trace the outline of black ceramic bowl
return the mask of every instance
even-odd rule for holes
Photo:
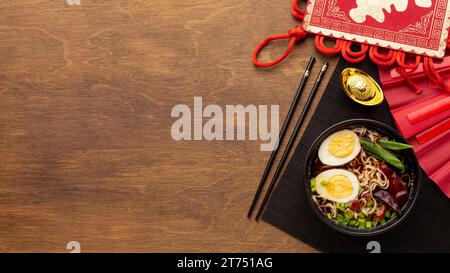
[[[390,220],[383,225],[372,228],[361,229],[342,225],[328,218],[318,207],[312,199],[310,180],[312,177],[314,163],[318,156],[318,150],[320,145],[328,136],[337,131],[345,129],[352,129],[358,127],[365,127],[368,129],[373,130],[396,141],[406,143],[406,140],[394,129],[382,123],[373,120],[365,119],[351,119],[339,123],[325,130],[314,142],[308,152],[305,163],[304,173],[306,192],[312,208],[315,213],[325,224],[338,231],[349,235],[358,236],[370,236],[380,234],[392,229],[400,224],[408,215],[411,211],[417,199],[421,185],[421,175],[420,168],[415,155],[412,149],[403,150],[402,152],[406,160],[405,165],[406,171],[412,175],[413,183],[410,191],[409,200],[405,203],[401,209],[401,213],[395,218]]]

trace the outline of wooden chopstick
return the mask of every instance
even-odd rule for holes
[[[300,129],[303,123],[309,109],[317,91],[320,84],[323,78],[323,76],[328,67],[328,63],[326,61],[323,65],[308,97],[304,107],[294,129],[294,130],[284,151],[276,170],[267,190],[256,216],[257,222],[260,218],[272,191],[274,187],[281,170],[286,160],[291,148]]]
[[[307,79],[309,78],[310,72],[312,68],[315,61],[315,57],[311,57],[307,65],[304,73],[293,100],[291,104],[285,120],[282,126],[275,148],[272,152],[265,169],[256,192],[254,196],[253,200],[248,212],[247,217],[250,218],[252,214],[262,190],[265,184],[265,182],[274,160],[276,157],[279,146],[284,137],[287,128],[294,113],[306,83]]]

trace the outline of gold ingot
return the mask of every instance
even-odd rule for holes
[[[363,71],[355,68],[345,68],[341,74],[342,87],[347,95],[354,101],[360,104],[368,106],[374,106],[380,104],[384,99],[384,97],[382,89],[372,77]]]

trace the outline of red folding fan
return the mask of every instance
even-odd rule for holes
[[[421,166],[427,174],[441,189],[450,199],[450,92],[443,92],[441,88],[428,81],[421,64],[418,68],[411,76],[423,92],[419,96],[410,91],[408,87],[403,84],[403,80],[400,74],[393,68],[380,67],[379,71],[380,79],[386,99],[389,104],[392,115],[399,130],[408,141],[413,146]],[[436,68],[445,80],[450,79],[450,56],[446,56],[441,63],[436,64]]]

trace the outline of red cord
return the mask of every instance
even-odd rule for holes
[[[255,49],[253,53],[253,63],[257,66],[263,67],[267,67],[275,65],[279,63],[285,59],[290,53],[296,41],[300,41],[309,34],[300,26],[302,25],[298,25],[293,29],[289,30],[287,34],[276,35],[268,37],[259,44]],[[260,62],[257,60],[258,56],[261,51],[270,41],[284,39],[288,39],[286,38],[290,38],[289,44],[285,52],[280,57],[273,61],[265,62]]]
[[[448,92],[450,92],[450,85],[446,82],[444,81],[442,77],[436,69],[435,70],[433,59],[430,57],[426,56],[425,58],[424,56],[424,61],[423,66],[426,73],[429,79],[435,84],[442,87],[442,88]]]
[[[374,56],[379,59],[383,61],[387,61],[391,60],[393,56],[395,51],[391,49],[389,49],[387,54],[383,54],[379,53],[379,47],[373,46],[371,48],[373,51]]]
[[[422,92],[422,88],[412,80],[409,76],[408,72],[403,67],[399,66],[396,69],[397,71],[403,78],[410,87],[413,88],[416,93],[419,94]]]
[[[321,35],[316,35],[315,40],[315,45],[317,50],[322,53],[328,55],[334,55],[340,52],[341,52],[342,48],[343,41],[339,39],[335,39],[335,44],[334,46],[330,48],[325,45],[324,43],[325,37]]]
[[[366,56],[366,52],[368,51],[369,47],[368,45],[364,44],[360,44],[360,51],[352,51],[351,47],[352,43],[351,41],[342,41],[342,48],[341,52],[343,57],[348,61],[352,63],[358,63],[362,61]]]
[[[430,66],[430,61],[428,57],[426,57],[424,58],[423,67],[425,72],[432,83],[439,85],[439,81],[438,80],[432,72]]]
[[[304,18],[306,12],[298,7],[298,1],[296,0],[292,0],[292,6],[291,11],[294,17],[299,20],[302,21]]]
[[[421,62],[422,56],[418,55],[415,55],[415,62],[413,63],[407,64],[406,61],[406,53],[404,52],[398,52],[396,57],[397,63],[397,64],[403,68],[408,69],[417,69],[417,68]]]

